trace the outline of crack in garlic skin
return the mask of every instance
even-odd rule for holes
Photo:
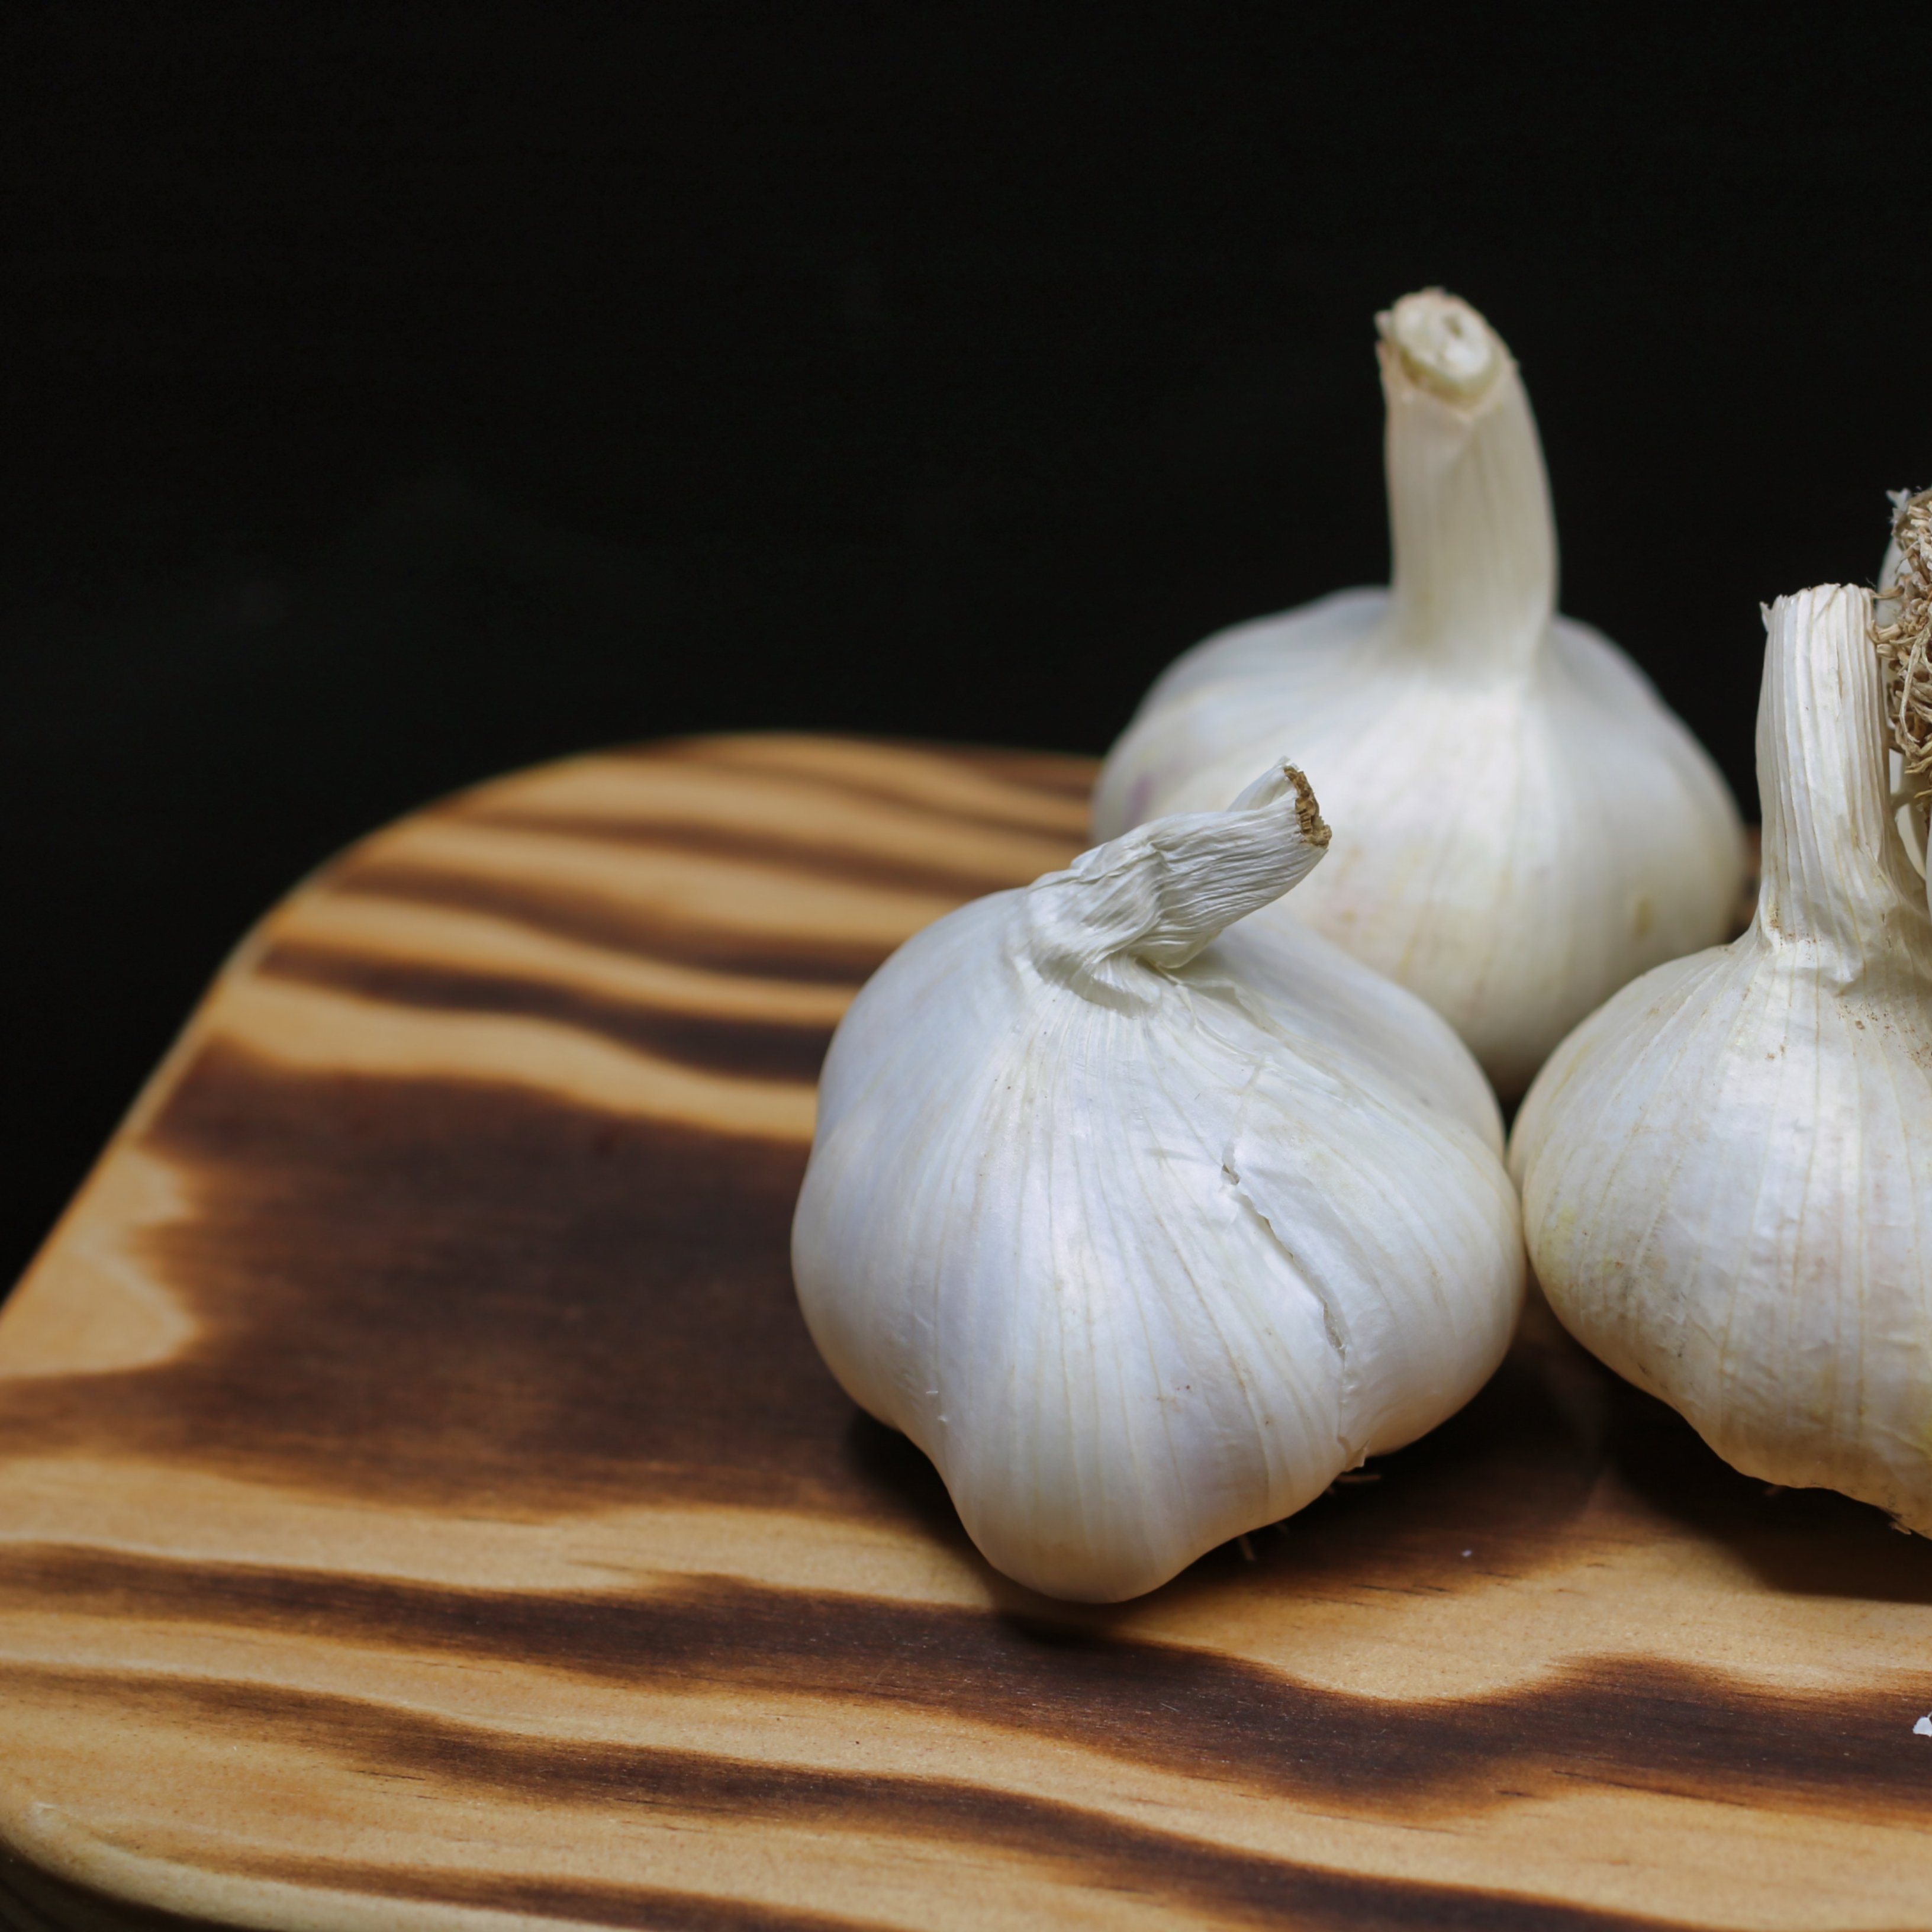
[[[1207,1549],[1298,1509],[1366,1454],[1400,1446],[1460,1406],[1502,1358],[1521,1294],[1521,1243],[1493,1097],[1465,1050],[1425,1006],[1304,929],[1290,946],[1255,947],[1238,912],[1308,872],[1322,854],[1306,782],[1279,763],[1228,812],[1165,820],[1035,884],[963,907],[904,946],[860,994],[835,1038],[820,1089],[820,1126],[794,1228],[794,1275],[813,1338],[848,1393],[932,1457],[981,1551],[1010,1576],[1053,1595],[1112,1601],[1154,1588]]]
[[[1533,1268],[1558,1317],[1610,1366],[1680,1410],[1718,1453],[1745,1472],[1783,1485],[1828,1486],[1881,1506],[1916,1529],[1932,1530],[1932,918],[1892,826],[1880,666],[1869,644],[1870,593],[1832,586],[1781,600],[1772,609],[1757,746],[1765,824],[1764,873],[1756,919],[1739,940],[1661,967],[1628,988],[1567,1039],[1534,1083],[1511,1138]]]
[[[1595,631],[1556,614],[1557,551],[1546,477],[1529,400],[1508,349],[1468,305],[1428,290],[1379,317],[1394,568],[1390,590],[1350,590],[1217,634],[1183,656],[1156,681],[1108,759],[1094,796],[1094,834],[1107,838],[1147,818],[1218,803],[1280,742],[1289,742],[1339,827],[1330,860],[1291,899],[1258,916],[1263,930],[1303,922],[1423,997],[1453,1024],[1505,1096],[1519,1094],[1568,1029],[1640,971],[1724,938],[1744,875],[1742,822],[1713,764],[1627,656]]]

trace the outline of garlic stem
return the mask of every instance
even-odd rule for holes
[[[1113,1004],[1133,986],[1136,962],[1161,970],[1182,967],[1233,922],[1278,898],[1313,869],[1331,838],[1306,778],[1294,765],[1279,760],[1223,812],[1181,814],[1151,822],[1084,855],[1070,869],[1042,878],[1027,891],[1030,955],[1043,975]]]
[[[1387,412],[1386,460],[1394,556],[1393,612],[1395,634],[1419,649],[1466,669],[1505,673],[1525,669],[1538,652],[1556,609],[1558,557],[1547,478],[1529,402],[1509,351],[1474,309],[1437,290],[1408,296],[1376,319]]]
[[[1757,919],[1765,938],[1818,948],[1829,976],[1850,981],[1884,950],[1901,899],[1913,897],[1916,883],[1905,878],[1894,841],[1880,669],[1870,644],[1871,594],[1850,586],[1825,586],[1779,599],[1767,614],[1768,641],[1757,739],[1763,820],[1762,867]]]

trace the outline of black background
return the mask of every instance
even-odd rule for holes
[[[430,796],[504,768],[598,742],[721,727],[788,725],[1102,750],[1160,664],[1210,628],[1386,572],[1372,314],[1408,288],[1441,282],[1478,303],[1517,352],[1544,425],[1564,550],[1564,606],[1626,644],[1718,755],[1749,811],[1760,598],[1876,568],[1889,488],[1932,477],[1923,352],[1930,293],[1910,49],[1806,8],[1704,15],[1229,4],[1149,10],[843,4],[562,8],[14,5],[0,16],[1,830],[8,902],[2,1274],[22,1265],[224,951],[268,901],[344,842]]]

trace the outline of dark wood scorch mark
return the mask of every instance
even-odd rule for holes
[[[788,1234],[806,1150],[608,1116],[520,1090],[475,1083],[292,1074],[219,1043],[203,1052],[149,1129],[148,1144],[192,1178],[196,1212],[145,1237],[146,1258],[195,1318],[196,1337],[170,1361],[133,1372],[51,1378],[12,1390],[0,1416],[0,1451],[90,1448],[391,1502],[478,1500],[559,1510],[612,1498],[746,1501],[805,1509],[868,1505],[841,1448],[852,1412],[811,1347],[790,1288]]]
[[[1910,1713],[1932,1701],[1932,1676],[1865,1694],[1777,1693],[1652,1658],[1597,1658],[1530,1686],[1456,1698],[1390,1702],[1310,1684],[1235,1658],[1031,1618],[704,1579],[638,1592],[497,1592],[318,1571],[222,1564],[185,1564],[62,1545],[12,1551],[0,1564],[0,1607],[55,1606],[69,1616],[185,1621],[422,1654],[494,1658],[638,1690],[705,1685],[744,1696],[797,1695],[890,1706],[1065,1742],[1165,1772],[1219,1780],[1370,1817],[1454,1817],[1592,1783],[1918,1825],[1928,1816],[1924,1766],[1908,1736]]]
[[[676,1749],[523,1735],[368,1700],[280,1686],[122,1673],[115,1678],[116,1694],[145,1717],[249,1737],[269,1732],[375,1776],[420,1778],[446,1795],[555,1807],[622,1808],[626,1814],[757,1819],[766,1826],[872,1834],[1020,1858],[1071,1885],[1160,1899],[1214,1923],[1294,1926],[1306,1932],[1434,1932],[1462,1925],[1492,1932],[1630,1932],[1658,1922],[1512,1894],[1343,1872],[1242,1851],[1067,1803],[952,1779],[775,1765]],[[84,1674],[22,1672],[21,1681],[38,1689],[85,1695]],[[316,1864],[250,1859],[246,1870],[270,1879],[289,1868],[316,1882]],[[368,1888],[397,1895],[372,1873]]]

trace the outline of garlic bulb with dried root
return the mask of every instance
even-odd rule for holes
[[[1897,825],[1918,872],[1932,878],[1925,860],[1932,805],[1932,490],[1895,492],[1893,535],[1881,566],[1873,634],[1883,671],[1885,711],[1894,750],[1892,766]]]
[[[1510,1334],[1523,1279],[1520,1227],[1493,1098],[1468,1054],[1425,1006],[1306,930],[1256,950],[1234,922],[1306,878],[1330,838],[1301,774],[1278,762],[1226,811],[1165,818],[1085,854],[1070,869],[964,906],[908,941],[865,987],[836,1035],[820,1086],[818,1129],[794,1227],[794,1268],[805,1317],[827,1364],[858,1404],[911,1438],[935,1462],[973,1538],[992,1564],[1027,1586],[1063,1598],[1112,1601],[1153,1588],[1210,1546],[1298,1510],[1367,1454],[1401,1445],[1458,1408],[1496,1366]]]
[[[1764,821],[1763,874],[1754,922],[1735,944],[1664,965],[1627,988],[1561,1045],[1528,1093],[1511,1140],[1533,1267],[1553,1308],[1570,1330],[1618,1372],[1680,1410],[1717,1452],[1745,1472],[1782,1485],[1829,1486],[1879,1505],[1913,1528],[1932,1532],[1932,916],[1894,825],[1881,676],[1867,590],[1831,586],[1780,600],[1772,609],[1756,745]]]
[[[1110,838],[1145,818],[1224,800],[1276,742],[1292,742],[1337,825],[1334,852],[1318,878],[1260,921],[1265,928],[1302,920],[1418,993],[1451,1022],[1504,1095],[1518,1094],[1568,1030],[1639,971],[1725,937],[1743,879],[1742,826],[1727,790],[1709,758],[1626,656],[1595,631],[1556,614],[1556,547],[1542,454],[1527,397],[1508,349],[1472,308],[1438,291],[1425,291],[1378,317],[1394,568],[1391,590],[1354,590],[1217,634],[1181,657],[1156,683],[1108,760],[1094,798],[1094,834]]]

